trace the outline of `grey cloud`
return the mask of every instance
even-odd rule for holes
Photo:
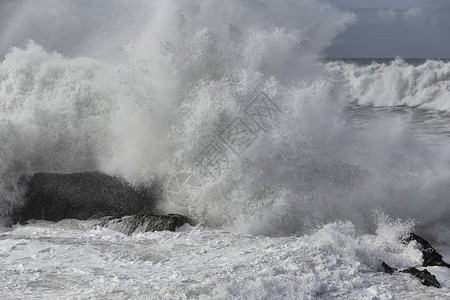
[[[351,11],[356,13],[359,21],[337,37],[336,43],[326,51],[326,55],[332,57],[366,57],[370,58],[381,57],[392,57],[399,56],[407,58],[450,58],[450,52],[450,9],[445,8],[432,10],[416,7],[405,9],[356,9]]]
[[[393,21],[397,19],[397,14],[395,10],[393,9],[380,9],[377,14],[378,18],[382,21],[386,21],[388,22]]]
[[[424,18],[426,15],[426,14],[423,9],[421,9],[416,7],[406,10],[402,15],[403,17],[408,20],[415,20]]]

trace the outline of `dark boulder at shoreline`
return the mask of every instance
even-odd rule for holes
[[[403,273],[408,273],[416,277],[420,280],[422,284],[426,286],[430,286],[438,288],[441,288],[441,286],[434,275],[430,273],[427,269],[422,270],[418,270],[418,269],[414,267],[412,267],[399,271]],[[391,267],[384,262],[382,262],[382,267],[385,273],[391,274],[391,275],[398,271],[398,269]]]
[[[443,257],[432,247],[430,243],[423,238],[413,233],[411,233],[402,239],[404,243],[408,243],[412,241],[416,241],[420,246],[423,257],[424,263],[423,261],[423,266],[427,267],[428,266],[442,266],[449,267],[450,269],[450,265],[442,260]]]
[[[395,271],[399,271],[395,268],[391,267],[384,262],[382,260],[382,267],[385,273],[392,274],[390,275],[394,274]]]
[[[142,232],[161,230],[174,230],[186,223],[193,224],[189,218],[179,215],[158,215],[156,209],[157,203],[162,193],[160,185],[157,181],[147,187],[133,187],[125,180],[98,172],[84,172],[71,174],[51,173],[37,173],[30,176],[22,177],[19,183],[25,191],[22,206],[15,209],[11,217],[13,222],[23,224],[32,219],[36,220],[57,221],[65,219],[76,219],[81,220],[98,219],[96,226],[102,226],[129,234],[137,231]]]
[[[57,173],[38,173],[21,179],[21,185],[25,186],[24,202],[22,207],[16,208],[12,215],[12,223],[22,223],[30,219],[54,221],[70,218],[84,220],[95,214],[100,214],[119,217],[126,215],[131,215],[143,212],[154,212],[158,196],[158,187],[155,185],[148,188],[135,188],[123,179],[96,172],[84,172],[82,173],[63,174]]]
[[[405,244],[415,241],[419,244],[423,257],[423,266],[435,266],[450,267],[450,265],[442,260],[442,256],[434,249],[428,241],[421,237],[413,233],[408,234],[400,240]],[[420,270],[414,267],[404,269],[399,272],[411,274],[419,279],[423,285],[433,287],[440,288],[441,286],[436,277],[432,274],[426,269]],[[391,267],[382,261],[381,265],[385,273],[394,274],[398,269]]]
[[[433,275],[426,269],[425,269],[421,271],[414,267],[411,267],[400,272],[407,273],[409,273],[416,277],[420,279],[421,283],[426,286],[430,286],[438,288],[441,288],[441,286],[434,275]]]
[[[166,230],[170,231],[174,231],[185,224],[195,225],[190,219],[184,216],[176,214],[156,215],[141,213],[140,214],[129,216],[125,216],[121,218],[105,217],[101,218],[94,226],[98,226],[103,227],[124,233],[125,234],[130,235],[134,233],[143,233],[151,231],[162,231]]]

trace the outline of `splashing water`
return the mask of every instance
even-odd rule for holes
[[[352,96],[357,103],[361,105],[386,106],[403,106],[416,107],[447,112],[450,111],[450,105],[448,100],[450,96],[450,63],[442,60],[428,60],[418,65],[410,65],[401,58],[397,58],[389,64],[383,63],[375,63],[365,66],[361,66],[340,62],[332,62],[328,64],[328,68],[341,73],[347,79]]]
[[[359,130],[352,128],[344,109],[353,96],[343,76],[318,60],[322,51],[331,44],[334,38],[355,20],[354,15],[313,0],[293,1],[170,1],[134,2],[128,6],[140,15],[132,27],[116,26],[117,34],[90,33],[80,48],[68,52],[73,58],[50,52],[32,41],[24,48],[12,48],[0,65],[0,191],[3,214],[20,198],[15,183],[21,174],[41,171],[68,172],[96,169],[125,178],[135,184],[145,183],[157,177],[168,181],[179,173],[195,174],[201,183],[201,192],[191,199],[186,207],[178,207],[168,200],[159,204],[163,210],[188,214],[205,225],[252,233],[281,234],[300,232],[332,221],[351,220],[361,232],[376,230],[373,212],[378,209],[400,218],[413,218],[423,225],[444,218],[450,209],[447,203],[449,170],[447,152],[423,146],[414,140],[406,125],[396,118],[386,117],[370,128]],[[51,45],[63,45],[68,36],[64,33],[53,38]],[[108,43],[124,46],[124,52],[104,50]],[[129,14],[116,13],[116,22],[131,22]],[[102,34],[103,48],[92,41]],[[113,1],[112,8],[125,5],[119,1]],[[67,10],[65,4],[54,9]]]

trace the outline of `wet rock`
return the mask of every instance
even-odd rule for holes
[[[430,243],[423,238],[413,233],[410,233],[402,239],[402,242],[406,244],[410,243],[412,241],[416,241],[420,245],[420,249],[423,255],[423,266],[441,266],[450,267],[447,263],[442,260],[442,256],[432,247]],[[421,271],[414,267],[409,268],[401,271],[400,272],[412,274],[414,276],[420,279],[423,285],[428,286],[439,288],[441,287],[435,276],[426,269]],[[384,262],[382,262],[382,267],[384,271],[389,274],[393,274],[397,269],[391,267]]]
[[[441,287],[435,276],[430,273],[427,269],[425,269],[421,271],[414,267],[412,267],[399,272],[408,273],[409,273],[420,279],[423,285],[428,286],[439,288]]]
[[[423,266],[427,267],[428,266],[442,266],[449,267],[450,269],[450,265],[442,260],[442,255],[441,255],[432,247],[430,243],[423,238],[413,233],[408,234],[405,238],[403,238],[404,243],[408,243],[412,241],[415,241],[420,245],[423,256]]]
[[[191,219],[184,216],[176,214],[160,215],[155,215],[142,213],[130,216],[125,216],[121,218],[107,217],[101,218],[95,225],[118,231],[128,235],[135,233],[142,233],[152,231],[162,231],[166,230],[171,231],[175,231],[179,227],[187,223],[191,225],[194,225]]]
[[[422,271],[421,271],[414,267],[413,267],[406,269],[399,272],[405,273],[408,273],[420,279],[421,283],[426,286],[430,286],[434,287],[439,288],[441,287],[435,276],[430,273],[426,268]],[[384,272],[392,275],[398,269],[391,267],[384,262],[382,262],[382,266],[384,270]]]
[[[144,212],[153,214],[157,202],[159,189],[157,183],[147,188],[143,187],[136,189],[123,179],[98,172],[85,172],[81,173],[64,174],[56,173],[38,173],[21,179],[21,185],[25,185],[24,204],[12,213],[12,222],[17,223],[23,223],[30,219],[54,221],[70,218],[84,220],[95,214],[109,215],[116,217],[121,217],[125,215],[133,215]]]
[[[384,272],[392,275],[396,270],[397,272],[397,269],[392,267],[391,267],[384,262],[382,262],[382,265]]]

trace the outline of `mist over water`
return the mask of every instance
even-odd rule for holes
[[[15,184],[20,175],[39,171],[68,172],[99,169],[109,174],[121,176],[135,184],[144,184],[159,177],[166,181],[180,172],[194,173],[202,182],[202,193],[186,207],[178,207],[166,199],[160,205],[164,211],[186,213],[204,225],[257,234],[287,234],[306,231],[316,226],[339,220],[351,220],[359,232],[374,231],[381,214],[427,226],[449,221],[449,147],[432,147],[420,143],[400,118],[387,116],[362,129],[356,129],[345,110],[359,85],[349,87],[348,78],[319,60],[321,54],[337,35],[355,21],[355,16],[316,1],[166,1],[126,4],[128,13],[122,13],[123,1],[113,1],[108,9],[116,12],[114,22],[100,18],[94,22],[107,31],[93,29],[83,40],[78,31],[84,19],[76,17],[94,4],[68,2],[54,7],[56,16],[75,4],[75,14],[65,31],[52,35],[48,49],[37,41],[20,48],[11,49],[0,65],[0,199],[3,214],[7,216],[9,208],[21,198]],[[247,118],[246,109],[261,95],[267,96],[278,112],[265,129]],[[252,132],[251,138],[237,154],[220,139],[238,117]],[[219,143],[226,164],[207,164],[205,173],[200,172],[196,162],[204,157],[205,148]],[[368,83],[369,94],[365,84],[359,94],[374,96],[360,99],[360,104],[371,104],[378,91]],[[384,105],[402,104],[409,100],[400,99],[395,92],[380,98]],[[39,11],[23,10],[20,5],[12,12],[38,18]],[[65,40],[78,41],[75,49],[64,48]],[[6,23],[10,31],[16,21],[12,16]],[[12,35],[1,30],[1,42]],[[139,17],[134,25],[131,17],[136,11]],[[448,67],[439,65],[426,67],[432,70]],[[114,26],[114,34],[107,24],[127,24]],[[41,36],[47,27],[42,27],[42,31],[31,35]],[[114,45],[114,51],[107,51],[109,45]]]

